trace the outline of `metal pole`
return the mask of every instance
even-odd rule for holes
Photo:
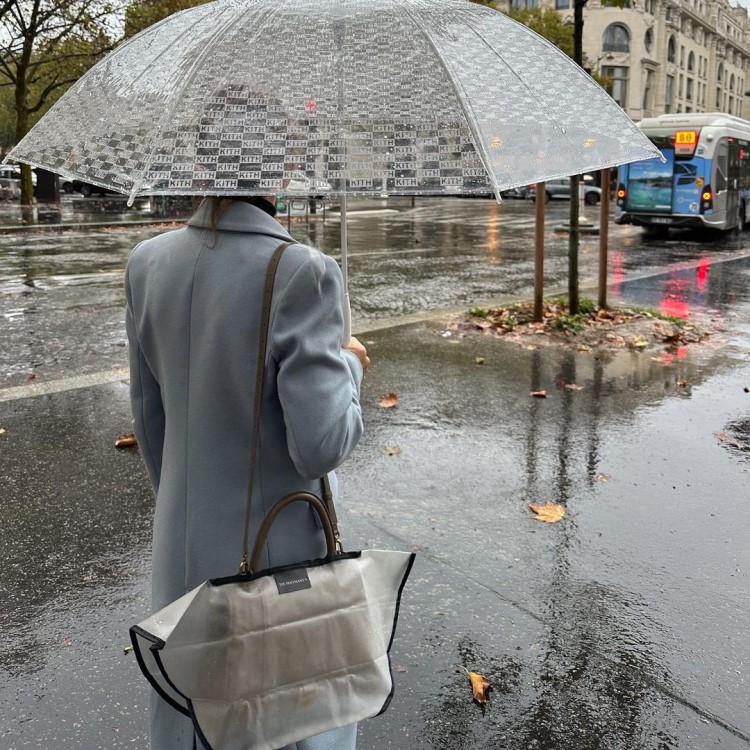
[[[344,178],[344,186],[341,198],[341,270],[343,279],[344,297],[343,304],[344,326],[344,331],[343,344],[345,345],[349,343],[351,339],[351,309],[348,285],[348,245],[347,222],[347,209],[346,178]]]
[[[607,308],[608,237],[610,192],[610,169],[603,169],[601,172],[601,190],[599,240],[599,272],[598,295],[598,308]]]
[[[544,242],[545,208],[546,191],[544,182],[537,182],[535,189],[535,259],[534,282],[534,322],[541,322],[543,318],[543,295],[544,273]]]

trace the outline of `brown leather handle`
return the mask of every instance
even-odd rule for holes
[[[276,502],[267,513],[257,533],[251,556],[249,573],[256,571],[268,534],[275,519],[284,508],[294,502],[308,502],[317,513],[320,519],[325,536],[328,556],[333,557],[336,553],[336,544],[332,525],[326,508],[317,496],[309,492],[299,491],[285,496]]]

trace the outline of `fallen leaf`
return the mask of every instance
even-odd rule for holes
[[[736,447],[739,447],[739,444],[735,438],[731,435],[727,433],[723,432],[713,432],[715,437],[722,442],[725,442]]]
[[[395,665],[394,670],[398,673],[403,673],[407,672],[407,669],[403,666],[399,665]]]
[[[398,403],[398,397],[396,393],[389,393],[388,395],[381,398],[378,404],[383,408],[391,408],[395,407]]]
[[[583,389],[583,386],[582,386],[572,383],[568,384],[567,383],[564,387],[569,390],[574,391],[579,391]]]
[[[69,647],[72,646],[73,642],[72,638],[68,636],[66,636],[63,640],[61,645],[65,647]]]
[[[391,446],[387,445],[383,447],[383,454],[390,456],[399,455],[401,451],[400,447],[395,445]]]
[[[596,481],[603,482],[608,482],[611,477],[610,476],[610,475],[605,474],[601,473],[596,475]]]
[[[437,522],[437,518],[435,517],[429,517],[428,520],[431,523],[435,523]]]
[[[580,352],[591,352],[592,350],[591,346],[585,345],[580,345],[577,350]]]
[[[636,336],[629,344],[634,348],[640,349],[648,347],[648,342],[640,336]]]
[[[134,433],[125,433],[116,439],[115,447],[120,448],[124,448],[133,447],[138,445],[137,440]]]
[[[677,386],[682,387],[686,387],[688,384],[686,380],[682,379],[681,379],[676,382]]]
[[[541,390],[537,391],[533,391],[529,393],[530,396],[538,398],[545,398],[547,397],[546,390]]]
[[[470,680],[474,700],[479,704],[483,704],[487,702],[487,692],[491,687],[490,681],[485,677],[478,673],[470,671],[461,665],[461,669],[462,669]]]
[[[537,505],[529,504],[528,507],[536,514],[535,519],[548,523],[554,523],[560,521],[565,515],[565,507],[562,505],[548,502],[543,505]]]
[[[0,435],[5,434],[6,432],[5,428],[0,427]]]
[[[126,655],[132,652],[133,650],[133,646],[130,645],[128,646],[123,647],[123,653]]]
[[[37,376],[37,374],[35,373],[33,373],[28,376],[27,381],[32,381],[36,380]]]
[[[485,358],[484,357],[476,356],[474,362],[478,365],[484,364],[485,360]]]

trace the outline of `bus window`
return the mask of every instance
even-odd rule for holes
[[[697,164],[681,162],[675,162],[674,169],[674,173],[677,179],[677,185],[690,185],[694,184],[698,173],[698,169]]]
[[[727,189],[728,161],[728,147],[726,141],[724,140],[717,145],[714,162],[715,166],[715,177],[713,181],[713,186],[714,192],[720,192]]]

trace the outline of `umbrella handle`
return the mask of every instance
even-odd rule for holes
[[[344,332],[342,345],[346,346],[350,343],[352,331],[351,330],[351,310],[349,292],[345,290],[343,302]]]

